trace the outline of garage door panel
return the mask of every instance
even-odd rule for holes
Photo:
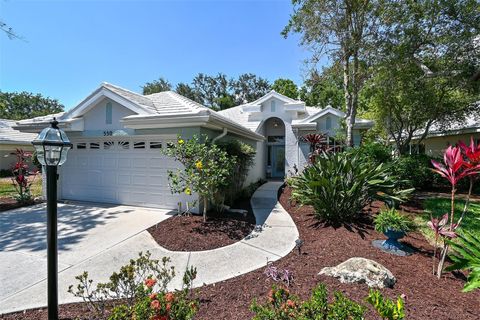
[[[172,195],[168,183],[168,170],[173,170],[178,167],[178,163],[168,157],[161,155],[157,150],[153,151],[148,149],[111,149],[71,150],[67,161],[61,170],[66,173],[62,178],[62,198],[67,199],[85,201],[105,202],[132,205],[152,206],[161,208],[176,209],[178,203],[185,195]]]
[[[116,163],[117,159],[110,156],[105,156],[103,159],[103,168],[111,168],[115,169],[117,167]]]
[[[127,158],[119,158],[118,161],[118,168],[123,169],[132,167],[131,166],[131,159]]]
[[[118,184],[123,185],[127,185],[127,186],[131,185],[131,178],[129,174],[118,174]]]

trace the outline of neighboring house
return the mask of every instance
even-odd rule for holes
[[[417,147],[419,136],[415,136],[412,140],[411,149],[411,153],[424,153],[431,156],[441,156],[446,148],[451,145],[455,145],[459,141],[463,141],[468,145],[472,136],[476,144],[480,144],[480,120],[475,117],[467,117],[464,122],[446,127],[434,126],[430,129],[428,135],[420,144],[417,150]]]
[[[33,151],[33,147],[31,142],[36,136],[36,134],[21,132],[12,128],[16,122],[15,120],[0,119],[0,170],[10,170],[16,159],[12,153],[17,149],[22,149],[26,151]]]
[[[283,177],[295,165],[300,168],[305,164],[308,153],[308,146],[298,142],[298,137],[306,133],[321,131],[333,134],[344,114],[331,107],[323,109],[306,107],[303,102],[290,99],[273,91],[254,102],[220,112],[216,112],[172,91],[162,92],[144,96],[110,84],[104,83],[77,106],[67,112],[55,115],[61,128],[65,130],[73,145],[66,162],[60,169],[59,198],[63,199],[93,201],[176,209],[179,202],[192,201],[194,196],[171,194],[168,184],[168,170],[178,168],[179,164],[161,154],[160,150],[177,141],[178,134],[187,139],[195,134],[206,134],[212,139],[238,139],[255,147],[257,152],[254,165],[247,179],[247,183],[266,177]],[[48,125],[54,115],[18,121],[16,128],[25,132],[39,132]],[[371,121],[359,120],[355,130],[355,143],[360,143],[362,133],[373,125]]]

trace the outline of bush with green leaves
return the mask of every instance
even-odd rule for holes
[[[366,309],[365,307],[347,298],[340,292],[335,292],[333,301],[329,304],[327,288],[323,283],[313,289],[311,297],[302,303],[297,296],[290,293],[289,289],[273,287],[268,294],[268,301],[263,304],[259,304],[255,299],[251,305],[251,309],[255,314],[252,320],[308,320],[312,319],[321,320],[347,319],[358,320],[362,320]]]
[[[182,289],[174,292],[168,292],[167,287],[175,275],[174,267],[168,267],[170,259],[165,257],[161,260],[152,259],[149,251],[144,254],[140,252],[138,258],[130,260],[129,264],[122,266],[118,272],[114,272],[106,283],[99,283],[94,286],[94,282],[86,272],[76,277],[79,282],[76,287],[70,285],[68,292],[83,299],[94,319],[104,319],[115,320],[134,319],[141,320],[160,319],[183,320],[192,319],[198,307],[198,301],[194,296],[192,288],[193,281],[196,277],[196,269],[191,267],[184,272]]]
[[[413,190],[399,190],[397,178],[391,175],[387,167],[382,164],[376,165],[358,150],[353,149],[347,152],[337,153],[325,153],[319,156],[314,163],[306,167],[303,172],[291,180],[292,192],[292,199],[303,205],[312,205],[318,218],[331,223],[339,223],[348,222],[355,218],[363,208],[374,200],[380,200],[391,203],[404,201]]]
[[[394,160],[390,167],[391,172],[399,178],[402,182],[402,186],[405,188],[414,188],[418,190],[431,190],[433,186],[437,186],[442,183],[432,170],[431,162],[432,158],[426,155],[403,155]]]
[[[382,209],[378,215],[374,219],[375,230],[383,233],[390,229],[390,230],[400,232],[404,232],[406,233],[415,229],[415,225],[412,220],[411,220],[406,216],[401,214],[394,208],[389,208],[387,209]]]
[[[340,292],[334,292],[334,298],[329,301],[329,297],[327,289],[325,285],[320,282],[312,291],[311,297],[305,301],[301,301],[297,296],[293,294],[286,288],[278,288],[274,285],[269,292],[265,303],[259,304],[255,298],[250,308],[256,314],[251,320],[337,320],[341,319],[358,320],[363,320],[367,308],[363,305],[352,300],[346,297]],[[401,320],[405,318],[404,301],[402,297],[398,297],[396,302],[384,297],[378,290],[370,290],[368,297],[365,300],[372,305],[375,311],[382,319],[393,320]]]
[[[398,297],[396,302],[384,297],[378,290],[374,290],[370,289],[368,297],[365,300],[372,305],[375,310],[383,319],[390,320],[401,320],[405,318],[404,301],[402,297]]]
[[[165,155],[172,157],[183,165],[183,168],[174,171],[168,170],[168,176],[171,190],[175,193],[184,193],[188,195],[193,193],[197,193],[203,201],[203,217],[205,222],[209,204],[219,202],[217,196],[226,188],[228,188],[230,180],[233,178],[233,169],[237,164],[237,160],[236,156],[229,156],[227,152],[209,140],[207,136],[200,137],[196,135],[187,140],[179,137],[177,143],[172,145],[164,151]]]
[[[232,179],[230,179],[228,186],[216,197],[224,200],[230,205],[232,205],[234,201],[240,197],[244,184],[250,168],[253,165],[256,152],[252,146],[237,140],[230,140],[228,141],[221,141],[216,144],[223,150],[226,151],[229,156],[236,158],[236,165],[232,167]]]
[[[469,272],[466,284],[463,289],[464,292],[469,292],[475,289],[480,289],[480,235],[464,230],[461,232],[457,232],[457,240],[446,240],[454,253],[449,256],[453,263],[452,265],[446,268],[446,271],[461,270],[468,270]]]
[[[359,148],[359,152],[366,156],[368,158],[375,163],[378,164],[384,163],[385,164],[392,162],[392,154],[393,154],[391,146],[387,146],[381,143],[377,142],[368,142],[363,144]]]

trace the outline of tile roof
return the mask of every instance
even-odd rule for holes
[[[12,128],[17,121],[4,119],[0,119],[0,144],[30,144],[32,140],[36,138],[37,134],[27,133],[21,132]]]

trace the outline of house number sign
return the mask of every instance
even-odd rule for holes
[[[112,136],[113,135],[113,131],[103,131],[103,135],[106,136]]]

